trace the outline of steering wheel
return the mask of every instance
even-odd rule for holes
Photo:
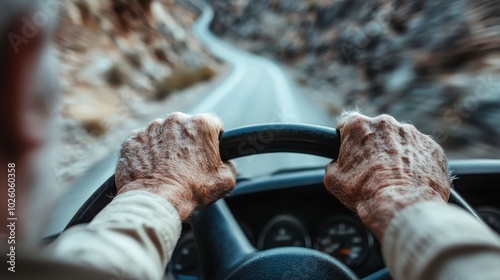
[[[322,279],[353,280],[360,279],[347,266],[329,255],[309,248],[287,247],[258,251],[251,245],[223,200],[219,200],[203,209],[192,219],[191,224],[198,252],[203,275],[205,279],[302,279]],[[340,135],[336,129],[318,126],[298,124],[267,124],[239,128],[224,132],[220,139],[220,153],[222,160],[226,161],[251,154],[258,154],[278,152],[289,152],[302,153],[327,157],[335,160],[338,156],[340,145]],[[90,222],[111,200],[116,193],[114,174],[88,199],[75,215],[66,228],[82,223]],[[452,189],[449,201],[462,207],[480,220],[478,216],[459,194]],[[266,139],[266,145],[260,145],[258,150],[243,149],[251,139]],[[376,280],[391,279],[386,268],[374,274],[363,279]]]

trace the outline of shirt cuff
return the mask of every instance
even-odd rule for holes
[[[98,228],[102,225],[107,226],[114,223],[120,224],[129,222],[132,223],[144,223],[158,232],[162,239],[162,243],[167,245],[167,247],[172,247],[169,245],[175,245],[180,234],[182,224],[177,210],[164,198],[150,192],[138,190],[134,190],[125,192],[116,196],[109,205],[102,210],[92,221],[89,226]],[[170,244],[175,236],[174,244]]]
[[[85,266],[93,267],[111,273],[119,279],[126,277],[134,279],[161,279],[165,272],[165,267],[171,256],[181,232],[181,221],[175,208],[163,198],[148,192],[135,190],[126,192],[115,197],[112,202],[108,205],[88,224],[77,225],[67,230],[50,246],[55,257],[70,261]]]
[[[385,232],[382,250],[385,262],[395,279],[406,279],[410,280],[425,279],[431,275],[436,275],[437,263],[443,263],[443,258],[449,258],[452,262],[454,253],[466,250],[471,250],[479,248],[500,248],[500,240],[495,233],[464,210],[454,205],[434,201],[417,203],[404,209],[393,218]]]

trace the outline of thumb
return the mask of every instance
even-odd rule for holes
[[[334,191],[337,189],[336,183],[339,171],[338,170],[338,163],[335,161],[330,162],[326,167],[324,180],[324,184],[328,191],[335,195]]]
[[[354,198],[347,182],[349,178],[345,178],[342,172],[339,168],[338,162],[334,161],[327,165],[325,174],[324,183],[326,189],[336,197],[348,208],[354,212],[355,204],[353,200]]]

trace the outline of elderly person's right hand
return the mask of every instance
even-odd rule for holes
[[[173,113],[164,120],[153,121],[147,128],[136,131],[123,143],[115,175],[116,186],[119,194],[133,190],[143,190],[159,195],[171,203],[179,213],[181,220],[185,220],[196,208],[213,202],[222,197],[234,188],[236,172],[234,167],[221,161],[219,150],[219,135],[223,129],[220,119],[210,114],[192,116],[180,113]]]
[[[382,115],[375,118],[370,118],[358,113],[349,113],[342,116],[338,125],[341,137],[341,146],[338,159],[328,166],[324,182],[327,189],[349,208],[358,214],[361,219],[377,238],[382,242],[385,231],[391,220],[397,213],[406,207],[421,201],[447,201],[450,194],[451,181],[448,170],[446,157],[441,147],[428,136],[422,134],[412,125],[399,123],[389,115]]]

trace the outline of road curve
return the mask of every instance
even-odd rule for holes
[[[233,71],[229,75],[207,98],[194,107],[190,113],[198,113],[211,112],[215,113],[223,120],[226,129],[255,124],[283,122],[304,123],[331,126],[332,124],[327,114],[304,95],[291,79],[285,75],[281,68],[273,62],[267,59],[241,50],[218,38],[210,32],[209,27],[214,15],[213,11],[207,4],[200,4],[203,12],[193,27],[194,33],[204,46],[221,59],[231,65]],[[272,154],[240,159],[237,160],[238,168],[244,176],[257,176],[281,169],[305,167],[324,165],[327,161],[316,157],[292,154]]]
[[[193,114],[211,112],[216,114],[223,120],[226,130],[237,127],[254,124],[277,123],[305,123],[321,125],[331,125],[327,114],[311,102],[294,84],[275,63],[267,59],[242,51],[219,39],[210,32],[209,26],[214,14],[212,9],[206,5],[201,4],[200,8],[203,12],[192,28],[198,38],[212,53],[228,63],[233,68],[227,78],[187,113]],[[111,155],[91,168],[81,180],[62,195],[59,199],[44,236],[60,233],[79,208],[95,190],[114,172],[116,157]],[[236,163],[242,176],[248,177],[264,175],[277,170],[325,165],[328,159],[304,155],[290,154],[272,154],[255,156],[238,159]]]

